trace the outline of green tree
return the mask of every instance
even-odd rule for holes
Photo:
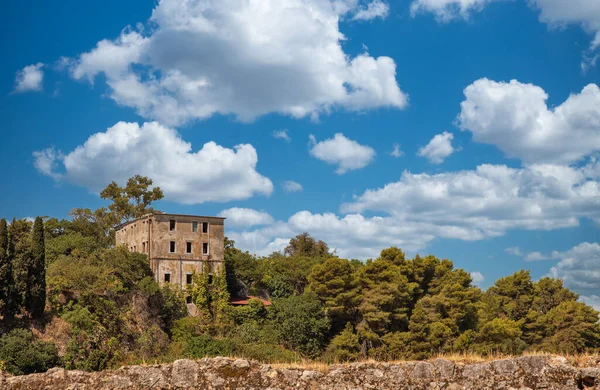
[[[549,311],[539,319],[540,326],[543,330],[544,339],[540,342],[541,350],[558,353],[578,354],[593,350],[600,348],[600,325],[598,322],[598,312],[592,308],[580,302],[569,300],[561,303]]]
[[[31,260],[29,274],[29,297],[27,307],[29,312],[32,317],[38,319],[43,316],[46,299],[46,273],[45,252],[44,229],[42,217],[37,217],[34,223],[31,241]]]
[[[129,179],[125,187],[121,187],[115,182],[110,183],[100,194],[103,199],[108,199],[112,201],[109,209],[113,215],[114,221],[118,224],[140,217],[153,211],[150,205],[154,202],[163,198],[163,191],[158,187],[151,188],[153,184],[152,180],[144,176],[136,175]]]
[[[360,341],[358,336],[354,331],[352,325],[348,322],[342,332],[334,337],[329,344],[325,353],[332,360],[340,362],[348,362],[355,361],[360,357],[361,347]]]
[[[281,341],[285,347],[297,351],[303,355],[312,358],[318,357],[321,353],[326,343],[326,336],[330,329],[330,322],[325,313],[324,308],[316,295],[312,293],[306,293],[306,294],[275,300],[272,306],[272,315],[274,325],[279,334]]]
[[[497,280],[494,285],[485,292],[483,299],[486,306],[482,313],[486,321],[502,316],[514,321],[518,321],[525,318],[532,307],[534,299],[534,286],[529,271],[521,270],[509,276]]]
[[[31,251],[31,223],[25,220],[17,220],[14,217],[9,227],[9,250],[12,264],[13,272],[12,306],[14,312],[20,312],[25,311],[28,307],[28,303],[30,300],[30,285],[32,256]]]
[[[329,249],[326,243],[321,240],[317,241],[307,233],[303,233],[291,239],[288,246],[284,250],[284,254],[291,256],[323,257],[329,256]]]
[[[60,360],[55,344],[35,339],[31,331],[24,329],[14,329],[0,337],[0,362],[3,362],[7,371],[14,375],[19,375],[43,372],[60,364]]]
[[[330,258],[322,264],[315,265],[308,278],[309,282],[309,291],[314,292],[325,306],[328,313],[332,320],[332,328],[333,332],[338,332],[347,321],[356,322],[357,318],[357,310],[362,298],[361,293],[361,287],[354,268],[351,263],[347,260],[336,258]]]
[[[516,355],[520,354],[526,349],[527,345],[522,339],[523,332],[521,330],[518,322],[507,318],[496,318],[484,324],[475,337],[474,351],[484,355],[499,353]]]
[[[9,243],[7,220],[3,219],[0,222],[0,315],[5,319],[11,315],[11,285],[13,284],[12,271],[12,264],[8,249]]]
[[[359,309],[361,320],[357,327],[358,332],[363,340],[363,352],[376,345],[380,337],[389,332],[407,330],[408,320],[409,287],[407,279],[400,271],[400,267],[388,260],[380,258],[374,261],[367,261],[366,265],[359,269],[358,274],[363,293]]]

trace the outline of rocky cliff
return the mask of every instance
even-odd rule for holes
[[[594,360],[587,368],[574,367],[563,357],[527,356],[475,364],[463,364],[441,359],[428,362],[384,363],[361,363],[329,366],[326,371],[317,371],[298,368],[277,368],[241,359],[213,358],[196,361],[188,360],[178,360],[171,364],[124,367],[118,370],[92,373],[55,368],[45,373],[14,377],[4,374],[0,375],[0,389],[222,389],[377,389],[405,389],[409,390],[442,389],[452,390],[465,389],[523,390],[532,389],[559,390],[600,389],[600,368]]]

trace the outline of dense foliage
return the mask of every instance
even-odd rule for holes
[[[455,268],[451,261],[430,256],[408,259],[399,248],[384,249],[378,258],[364,262],[339,258],[326,244],[305,233],[293,238],[283,252],[261,257],[237,249],[233,241],[225,238],[225,266],[212,273],[196,274],[188,291],[182,292],[155,283],[146,256],[114,245],[114,225],[152,211],[151,203],[163,195],[147,178],[136,176],[123,188],[112,182],[101,194],[113,203],[99,210],[73,209],[70,220],[48,219],[0,221],[0,366],[16,374],[38,372],[59,364],[72,369],[100,370],[128,363],[162,361],[209,356],[241,356],[267,362],[293,362],[304,358],[328,361],[351,361],[361,359],[423,359],[440,353],[515,354],[535,350],[570,354],[595,351],[600,347],[600,328],[596,310],[578,301],[578,296],[563,286],[562,281],[545,277],[535,282],[527,270],[500,279],[486,291],[474,286],[468,272]],[[230,306],[230,297],[256,296],[245,306]],[[194,305],[185,306],[184,295],[190,296]]]

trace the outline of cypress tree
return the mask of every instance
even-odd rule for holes
[[[28,297],[29,275],[29,264],[30,260],[29,245],[19,244],[20,251],[16,249],[19,232],[17,230],[17,221],[13,217],[9,230],[8,255],[12,265],[13,282],[11,294],[11,311],[18,314],[22,309],[26,307]]]
[[[38,319],[43,316],[46,299],[46,279],[45,256],[44,231],[43,221],[41,217],[37,217],[34,223],[31,242],[31,261],[30,276],[29,297],[27,307],[29,312],[32,317]]]
[[[2,316],[5,320],[10,313],[11,302],[10,302],[12,278],[12,269],[11,260],[9,256],[9,249],[8,226],[6,220],[2,219],[0,222],[0,316]]]

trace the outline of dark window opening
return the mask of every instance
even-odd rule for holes
[[[202,225],[202,232],[204,233],[208,233],[209,224],[207,222],[203,222]]]
[[[191,254],[192,252],[192,244],[191,242],[187,242],[186,245],[186,253]]]
[[[187,296],[186,298],[186,302],[187,304],[191,304],[192,302],[192,298],[191,296]]]
[[[193,281],[193,279],[192,274],[186,274],[186,284],[191,285]]]
[[[203,254],[208,254],[209,252],[209,248],[208,243],[203,243]]]
[[[208,276],[208,284],[212,284],[213,282],[213,276],[214,275],[210,274]]]
[[[174,231],[176,228],[176,221],[174,220],[170,220],[170,231]]]
[[[176,251],[176,245],[175,241],[170,241],[170,252],[173,253]]]
[[[165,273],[164,276],[164,282],[166,283],[170,283],[171,281],[171,274],[169,273]]]

